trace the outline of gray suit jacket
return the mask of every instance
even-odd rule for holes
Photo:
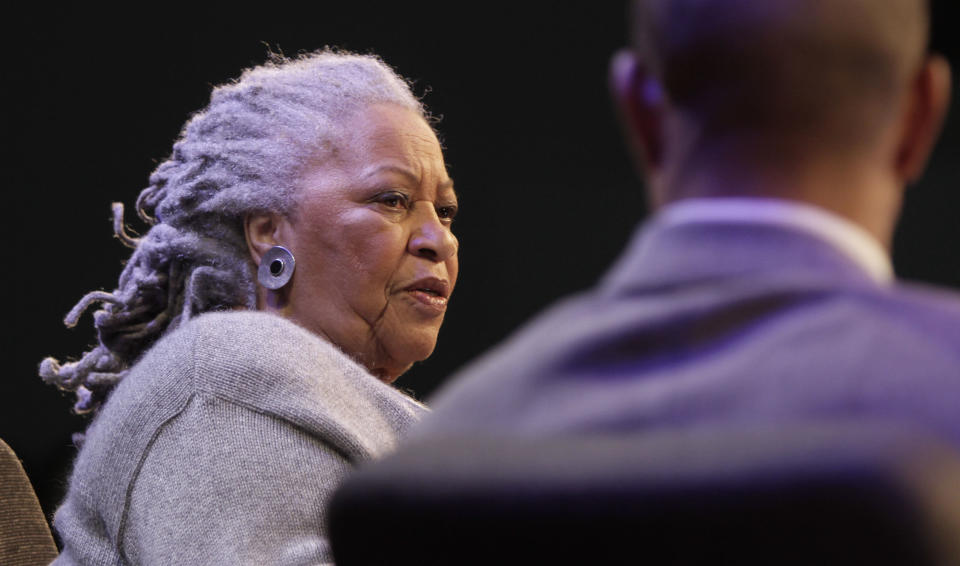
[[[882,287],[865,275],[851,260],[811,234],[777,226],[706,223],[662,227],[654,223],[642,230],[612,272],[593,290],[560,302],[456,376],[432,400],[434,414],[422,423],[416,434],[429,435],[459,432],[548,434],[563,431],[643,430],[651,427],[716,422],[772,423],[821,417],[901,419],[931,428],[960,446],[960,296],[950,292],[901,284]]]

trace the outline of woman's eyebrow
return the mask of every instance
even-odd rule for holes
[[[401,175],[416,183],[420,183],[420,177],[410,169],[406,167],[394,164],[382,164],[373,167],[364,173],[364,177],[370,177],[383,172],[394,173]],[[439,184],[437,188],[441,191],[449,191],[454,193],[454,198],[456,201],[456,194],[453,188],[454,184],[453,178],[448,178]]]
[[[380,164],[367,169],[364,174],[364,177],[371,177],[380,173],[386,172],[399,174],[419,184],[420,180],[418,175],[408,168],[406,167],[394,164]]]

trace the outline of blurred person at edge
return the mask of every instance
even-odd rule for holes
[[[960,297],[955,292],[895,281],[888,254],[905,187],[920,176],[940,130],[950,98],[950,67],[943,57],[928,52],[929,7],[923,0],[639,0],[632,6],[633,46],[612,58],[610,83],[632,151],[641,166],[654,216],[642,226],[619,261],[594,289],[560,302],[455,376],[430,400],[434,412],[410,434],[414,438],[466,433],[544,435],[569,432],[649,430],[656,427],[725,423],[771,426],[794,419],[889,420],[925,428],[960,447]]]

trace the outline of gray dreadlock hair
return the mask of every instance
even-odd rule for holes
[[[115,292],[93,291],[84,296],[63,319],[66,327],[73,327],[92,304],[103,305],[93,315],[98,344],[77,361],[63,364],[50,356],[42,361],[39,372],[44,381],[76,394],[75,412],[83,414],[95,411],[142,353],[162,336],[196,314],[214,310],[255,307],[255,266],[247,251],[243,223],[246,214],[270,211],[288,215],[294,206],[295,179],[308,160],[323,156],[341,140],[343,120],[366,105],[391,102],[414,110],[431,123],[422,103],[414,96],[408,83],[377,57],[327,49],[290,59],[273,54],[267,63],[244,71],[239,79],[213,89],[208,107],[189,118],[173,148],[172,155],[157,167],[135,203],[139,217],[151,227],[140,239],[126,233],[122,203],[113,203],[113,226],[117,239],[134,250],[121,273]]]

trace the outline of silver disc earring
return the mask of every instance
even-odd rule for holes
[[[258,270],[258,282],[264,287],[271,290],[276,290],[281,288],[287,284],[292,277],[295,267],[295,260],[293,254],[287,249],[281,246],[274,246],[263,255]]]

